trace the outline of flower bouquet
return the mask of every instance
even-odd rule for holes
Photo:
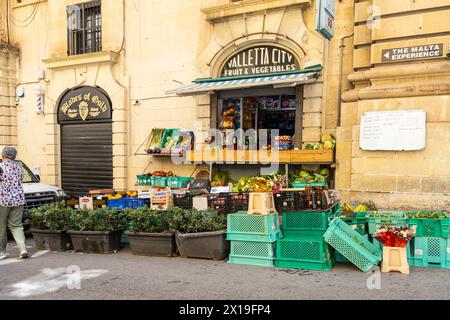
[[[405,248],[410,240],[412,239],[413,231],[407,227],[391,226],[384,226],[379,228],[376,233],[371,236],[376,239],[380,242],[387,247],[396,247]]]
[[[383,226],[374,234],[372,236],[384,245],[383,250],[382,272],[398,271],[404,274],[409,274],[409,266],[407,258],[407,244],[412,239],[413,231],[407,227],[389,226]]]

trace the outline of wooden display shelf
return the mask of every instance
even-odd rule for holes
[[[334,150],[302,150],[274,151],[252,150],[227,150],[225,149],[216,151],[214,150],[197,150],[186,153],[186,160],[191,162],[200,163],[224,163],[267,164],[271,163],[292,164],[334,164]]]

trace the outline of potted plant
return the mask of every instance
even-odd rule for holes
[[[213,211],[209,211],[187,210],[179,209],[174,212],[172,218],[173,224],[176,229],[176,244],[181,256],[187,258],[198,258],[218,260],[223,260],[228,257],[229,249],[229,243],[226,239],[226,229],[227,227],[226,216]]]
[[[121,238],[123,229],[126,224],[126,220],[124,214],[114,210],[104,209],[99,209],[95,210],[83,210],[74,212],[68,233],[70,235],[75,251],[87,253],[112,253],[120,250]]]
[[[31,212],[31,231],[34,239],[35,245],[38,250],[62,251],[71,250],[72,245],[70,237],[67,233],[67,228],[73,214],[73,210],[65,206],[65,203],[56,203],[33,209]]]
[[[168,211],[153,210],[147,207],[143,207],[135,210],[127,210],[124,212],[128,218],[128,228],[129,226],[128,236],[129,244],[134,255],[159,256],[165,256],[172,257],[176,255],[176,249],[175,236],[171,222],[171,217],[172,213]]]

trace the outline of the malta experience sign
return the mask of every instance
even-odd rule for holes
[[[424,59],[434,58],[438,58],[443,56],[443,50],[444,46],[442,42],[441,44],[421,45],[405,47],[388,49],[382,51],[382,62],[390,62],[411,60]]]
[[[77,121],[81,122],[99,120],[108,120],[112,118],[112,111],[110,99],[108,97],[101,89],[89,86],[85,86],[70,90],[61,99],[59,106],[58,118],[59,122],[70,122]]]
[[[221,73],[221,77],[231,77],[264,75],[265,74],[289,72],[300,70],[300,64],[293,54],[281,48],[273,46],[258,46],[254,47],[248,48],[234,55],[226,61]]]

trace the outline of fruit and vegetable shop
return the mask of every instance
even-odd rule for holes
[[[191,84],[168,93],[181,96],[206,95],[211,102],[210,130],[203,135],[183,128],[152,128],[147,138],[139,147],[136,154],[153,160],[136,177],[134,186],[124,193],[111,189],[90,190],[84,195],[70,199],[67,204],[75,209],[100,210],[104,208],[128,214],[132,219],[146,219],[146,228],[139,229],[139,223],[130,223],[123,228],[122,245],[130,244],[134,254],[161,255],[155,243],[143,245],[141,237],[152,237],[144,230],[158,230],[168,236],[169,250],[162,255],[225,260],[232,264],[328,271],[340,263],[350,264],[364,273],[380,265],[383,272],[410,273],[410,266],[432,268],[450,268],[450,218],[445,211],[383,211],[370,198],[356,203],[344,203],[335,187],[335,150],[338,142],[332,133],[321,132],[319,142],[309,143],[305,137],[307,126],[303,112],[305,86],[313,84],[321,77],[322,67],[317,65],[301,69],[296,54],[277,46],[251,46],[235,53],[222,63],[218,78],[198,79]],[[170,229],[174,225],[172,219],[185,222],[188,228]],[[170,169],[153,167],[166,160],[173,164]],[[161,230],[164,220],[169,220],[166,230]],[[188,167],[191,174],[180,174]]]

